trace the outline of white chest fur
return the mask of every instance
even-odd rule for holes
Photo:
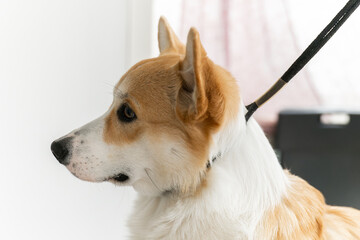
[[[241,221],[242,217],[235,213],[236,203],[231,207],[221,203],[221,197],[212,202],[202,198],[191,198],[180,200],[165,199],[164,197],[154,198],[150,198],[140,197],[136,203],[136,208],[129,222],[132,234],[132,239],[175,239],[183,240],[190,239],[230,239],[248,239],[247,226],[247,221]],[[220,204],[216,208],[214,204]]]

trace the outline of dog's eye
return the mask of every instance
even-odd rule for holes
[[[125,103],[118,109],[117,113],[118,119],[122,122],[130,122],[134,121],[137,117],[135,113],[130,107],[129,105]]]

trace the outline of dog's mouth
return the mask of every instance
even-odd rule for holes
[[[109,180],[113,180],[117,182],[123,183],[129,180],[129,176],[125,174],[121,173],[119,174],[118,174],[110,178]]]

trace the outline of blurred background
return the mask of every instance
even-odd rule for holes
[[[0,0],[0,162],[0,239],[104,239],[108,238],[125,239],[128,234],[126,222],[136,195],[132,189],[115,187],[108,183],[89,183],[78,180],[56,161],[50,151],[50,144],[54,140],[104,113],[112,101],[112,88],[129,67],[141,59],[157,56],[157,20],[164,14],[182,41],[186,39],[188,29],[193,25],[199,30],[202,43],[213,61],[228,69],[237,79],[241,88],[243,101],[247,104],[253,101],[262,94],[277,80],[296,58],[345,4],[347,0],[271,0],[171,0],[109,0],[105,1],[87,0],[67,0],[57,1],[35,0]],[[354,117],[350,122],[355,124],[360,107],[360,76],[358,70],[360,63],[360,10],[357,11],[303,70],[275,97],[260,109],[255,116],[271,139],[278,138],[278,148],[289,141],[278,130],[279,111],[290,108],[295,109],[296,114],[305,115],[303,109],[312,109],[312,114],[320,114],[315,109],[338,109]],[[359,172],[359,138],[354,138],[360,129],[352,126],[354,130],[349,130],[341,138],[346,145],[334,154],[343,160],[341,151],[353,153],[342,174],[347,176],[347,169],[352,169],[352,177],[347,178],[353,187],[360,183]],[[300,150],[289,147],[292,153]],[[354,206],[360,202],[355,198]],[[284,128],[285,133],[292,132]]]

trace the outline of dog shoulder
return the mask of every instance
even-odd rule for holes
[[[316,189],[307,183],[306,181],[287,172],[287,175],[290,183],[286,194],[278,205],[265,213],[260,224],[259,224],[257,233],[258,239],[276,239],[280,240],[284,239],[323,239],[323,217],[326,209],[326,207],[323,195]]]
[[[290,181],[287,193],[279,204],[265,213],[260,224],[259,224],[257,233],[258,239],[276,239],[280,240],[284,239],[315,239],[319,240],[338,239],[346,239],[351,240],[360,239],[360,211],[349,207],[338,207],[326,205],[323,195],[316,189],[309,184],[304,180],[291,174],[287,170],[287,175]]]

